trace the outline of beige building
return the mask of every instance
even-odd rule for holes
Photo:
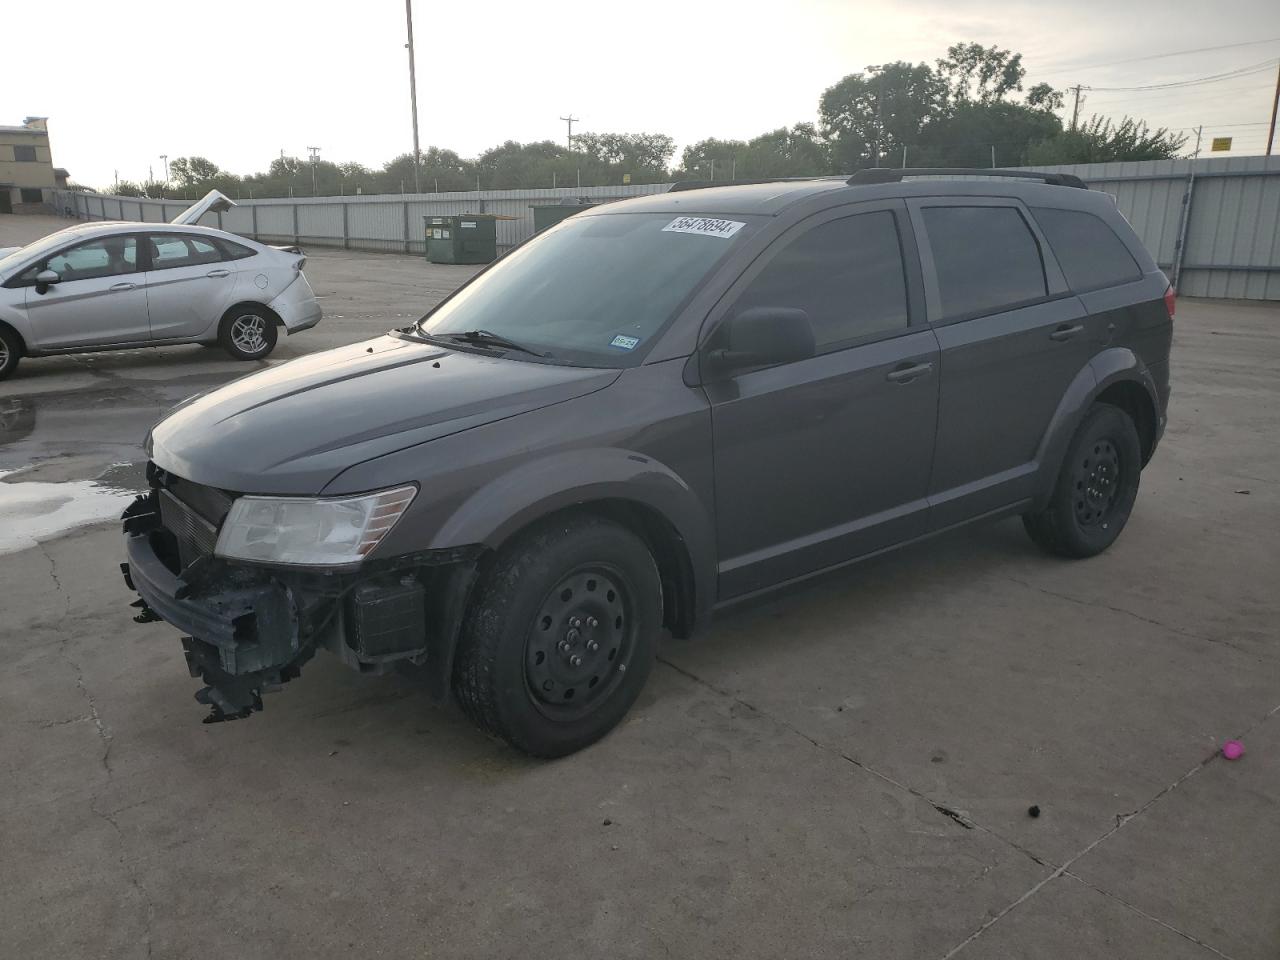
[[[0,213],[30,213],[51,211],[53,199],[52,190],[58,183],[51,157],[46,118],[28,117],[21,126],[0,126]]]

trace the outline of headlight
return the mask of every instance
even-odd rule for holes
[[[416,494],[416,487],[406,486],[355,497],[320,499],[244,496],[234,501],[221,529],[214,553],[225,558],[302,565],[348,565],[358,563],[373,550],[399,519]]]

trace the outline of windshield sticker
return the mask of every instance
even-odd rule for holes
[[[670,232],[711,236],[727,239],[735,235],[745,224],[741,222],[721,219],[697,217],[679,217],[663,228],[663,232]]]
[[[641,340],[639,338],[622,335],[616,335],[610,343],[611,346],[627,350],[631,350],[635,348]]]

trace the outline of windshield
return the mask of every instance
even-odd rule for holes
[[[572,217],[508,255],[421,321],[420,330],[436,338],[478,330],[502,337],[545,355],[547,360],[617,368],[634,365],[710,270],[743,237],[743,221],[713,220],[664,214],[617,214]],[[530,355],[512,352],[511,357],[525,360]]]
[[[56,249],[72,240],[75,233],[84,229],[84,225],[77,224],[46,236],[27,245],[0,259],[0,273],[20,262],[25,262],[34,255],[39,255]]]

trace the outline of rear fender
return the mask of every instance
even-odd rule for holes
[[[1128,347],[1112,347],[1097,354],[1079,371],[1066,390],[1042,439],[1036,458],[1039,466],[1033,510],[1043,509],[1051,496],[1068,446],[1084,416],[1100,394],[1115,383],[1126,380],[1137,382],[1144,387],[1156,411],[1160,408],[1155,382],[1142,360]]]

